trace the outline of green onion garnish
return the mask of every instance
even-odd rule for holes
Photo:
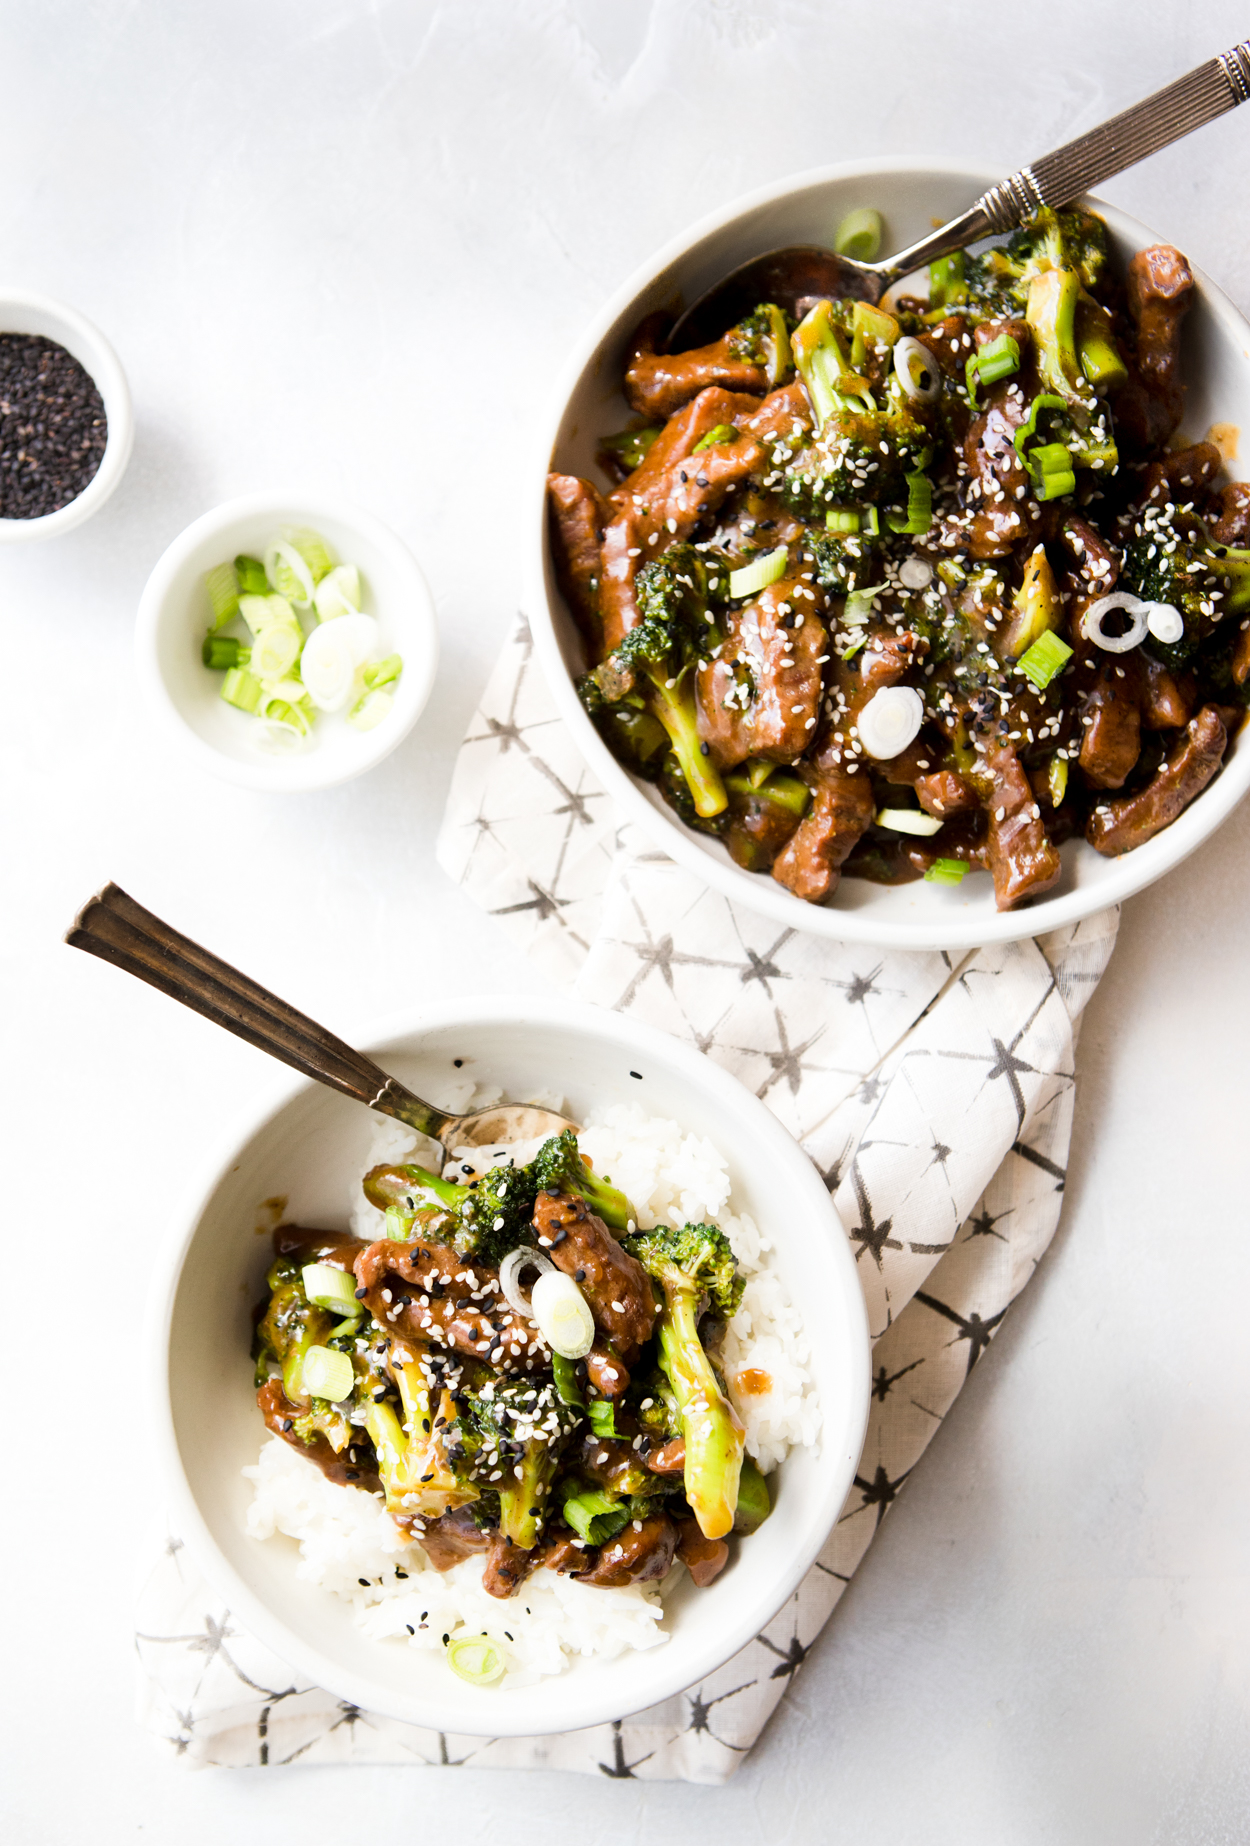
[[[1043,410],[1053,409],[1065,412],[1067,407],[1064,399],[1054,394],[1042,393],[1033,400],[1026,420],[1014,434],[1013,443],[1019,455],[1024,459],[1027,443],[1037,432],[1037,418]]]
[[[366,691],[347,713],[347,721],[360,731],[367,731],[376,727],[388,714],[393,704],[393,697],[389,690],[379,689]]]
[[[459,1637],[448,1644],[446,1655],[448,1663],[458,1676],[471,1684],[482,1686],[490,1684],[499,1679],[505,1671],[505,1663],[502,1653],[487,1636]]]
[[[220,698],[245,713],[255,714],[263,696],[263,686],[245,667],[239,666],[227,671],[220,689]]]
[[[788,560],[788,549],[784,544],[729,573],[729,594],[732,599],[756,594],[778,580],[785,574]]]
[[[1048,630],[1038,637],[1018,660],[1017,667],[1040,689],[1045,689],[1071,658],[1074,650],[1052,631]]]
[[[263,563],[259,559],[246,555],[239,555],[233,563],[237,578],[240,594],[259,595],[268,595],[270,587]]]
[[[360,610],[362,601],[359,571],[354,565],[343,564],[336,566],[318,582],[314,596],[314,605],[320,622]]]
[[[588,1545],[601,1545],[622,1530],[629,1518],[628,1510],[601,1492],[589,1491],[578,1494],[573,1494],[564,1500],[563,1511],[565,1520]]]
[[[1019,345],[1010,334],[1003,334],[981,348],[968,359],[965,371],[969,395],[975,407],[977,383],[988,385],[1017,373],[1019,369]]]
[[[850,213],[841,220],[834,234],[833,247],[836,254],[847,257],[854,261],[869,262],[874,260],[880,251],[883,234],[883,221],[880,213],[871,208],[861,208]]]
[[[332,1402],[340,1402],[351,1394],[354,1383],[354,1369],[349,1355],[320,1345],[309,1346],[304,1358],[302,1372],[303,1387],[312,1396]]]
[[[209,633],[205,638],[202,648],[202,660],[204,665],[214,670],[224,670],[241,665],[246,665],[250,657],[250,652],[237,638]]]
[[[297,551],[311,574],[314,584],[318,583],[335,567],[335,561],[324,538],[315,531],[308,529],[298,529],[287,533],[288,541]]]
[[[964,861],[948,858],[938,858],[926,871],[924,875],[926,881],[943,884],[958,885],[962,880],[968,869],[968,865]]]
[[[718,444],[729,443],[735,440],[738,432],[734,426],[722,424],[714,427],[695,445],[691,453],[696,454]]]
[[[587,1409],[588,1419],[595,1434],[601,1437],[615,1437],[617,1433],[613,1405],[608,1399],[597,1399],[590,1402]]]
[[[881,808],[876,815],[876,824],[885,829],[901,833],[925,837],[935,835],[944,824],[943,820],[917,809]]]
[[[800,816],[805,813],[810,802],[810,792],[806,784],[794,776],[771,773],[774,766],[769,765],[769,774],[758,781],[748,774],[731,773],[724,776],[725,787],[731,792],[743,797],[754,797],[771,801]]]
[[[918,471],[906,475],[908,490],[908,505],[905,517],[894,513],[887,514],[888,524],[893,532],[903,534],[920,534],[926,532],[932,523],[932,489],[930,481],[924,473]]]
[[[251,665],[253,673],[265,683],[284,679],[291,672],[299,656],[303,642],[303,634],[297,625],[278,620],[269,623],[256,634],[252,652]]]
[[[234,566],[228,562],[218,565],[205,574],[205,585],[208,593],[213,616],[213,629],[220,629],[238,614],[239,604],[239,580]]]
[[[866,586],[851,592],[846,596],[842,620],[845,627],[856,627],[865,625],[871,616],[873,603],[877,595],[886,587],[883,583],[875,586]]]
[[[632,473],[641,465],[651,447],[662,432],[662,425],[656,425],[622,432],[602,439],[600,447],[617,457],[627,472]],[[705,446],[707,438],[699,447]]]
[[[1051,758],[1047,773],[1048,787],[1053,807],[1058,808],[1064,800],[1067,789],[1069,768],[1067,759],[1057,756]]]
[[[553,1353],[552,1366],[557,1393],[563,1403],[584,1409],[585,1405],[578,1383],[576,1373],[576,1362],[559,1353]]]
[[[297,546],[286,540],[277,540],[267,548],[264,562],[267,576],[276,594],[284,597],[294,606],[305,607],[312,603],[315,587],[312,572]]]
[[[343,1315],[356,1316],[362,1311],[355,1295],[355,1276],[331,1265],[316,1262],[303,1266],[301,1273],[305,1294],[312,1304]]]
[[[826,511],[826,527],[830,532],[852,534],[859,533],[861,526],[860,511],[855,508],[836,508]]]
[[[1075,477],[1072,454],[1063,443],[1056,442],[1036,447],[1028,452],[1026,458],[1035,490],[1040,498],[1047,501],[1075,492]]]
[[[403,670],[402,657],[397,653],[365,666],[362,675],[364,685],[371,690],[377,689],[398,680]]]

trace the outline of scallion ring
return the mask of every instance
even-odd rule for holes
[[[940,389],[940,371],[933,354],[922,342],[911,336],[904,336],[897,341],[893,349],[894,370],[903,389],[910,398],[920,402],[932,402],[938,397]]]
[[[308,564],[296,546],[285,540],[277,540],[267,548],[264,559],[266,575],[275,592],[299,608],[312,604],[315,588],[313,574]]]
[[[319,624],[305,642],[300,660],[301,677],[309,696],[320,709],[329,712],[340,710],[347,702],[356,684],[357,673],[376,648],[377,621],[369,615],[353,612]]]
[[[348,1317],[355,1317],[362,1311],[355,1295],[355,1278],[353,1274],[326,1263],[315,1262],[303,1266],[301,1272],[305,1294],[312,1304]]]
[[[448,1663],[456,1674],[470,1684],[480,1686],[492,1684],[504,1675],[506,1664],[502,1651],[486,1635],[470,1637],[464,1636],[458,1637],[449,1643],[446,1653]]]
[[[553,1267],[552,1272],[541,1275],[533,1287],[529,1311],[548,1344],[555,1351],[570,1359],[583,1359],[593,1344],[595,1330],[593,1317],[589,1305],[574,1281]]]
[[[1147,625],[1152,637],[1166,645],[1173,645],[1179,642],[1184,634],[1184,618],[1174,605],[1160,602],[1147,602],[1145,606]]]
[[[308,1348],[304,1356],[302,1368],[302,1386],[310,1396],[334,1402],[340,1402],[350,1396],[354,1385],[354,1369],[350,1357],[346,1354],[324,1346],[315,1345]]]
[[[1082,635],[1104,650],[1113,653],[1124,653],[1139,645],[1148,633],[1148,612],[1150,605],[1128,592],[1114,592],[1097,600],[1085,611],[1080,624]],[[1129,627],[1122,635],[1108,634],[1103,626],[1106,616],[1121,610],[1129,619]]]
[[[891,831],[925,837],[931,836],[939,832],[944,824],[942,819],[919,810],[883,808],[878,811],[875,818],[878,826]]]
[[[318,582],[314,596],[314,604],[319,620],[324,621],[359,611],[361,606],[361,589],[359,571],[354,565],[343,564],[335,567]]]
[[[520,1247],[508,1253],[499,1266],[499,1279],[502,1293],[514,1311],[532,1320],[534,1316],[530,1298],[521,1290],[519,1278],[526,1270],[534,1270],[540,1275],[553,1272],[555,1267],[550,1258],[541,1252],[528,1247]]]
[[[922,694],[914,688],[906,686],[880,688],[865,704],[856,722],[859,739],[867,754],[880,762],[896,758],[916,737],[923,721],[924,709]]]

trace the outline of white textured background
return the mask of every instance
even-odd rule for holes
[[[0,550],[3,1023],[3,1641],[0,1832],[16,1846],[350,1838],[625,1844],[714,1835],[728,1846],[820,1840],[930,1846],[1221,1846],[1250,1839],[1250,1350],[1246,1339],[1250,812],[1126,913],[1116,960],[1088,1015],[1068,1212],[1051,1255],[951,1416],[759,1748],[727,1790],[416,1770],[181,1773],[130,1721],[130,1582],[157,1500],[144,1449],[139,1327],[146,1255],[162,1236],[162,1206],[209,1129],[244,1107],[269,1077],[257,1054],[58,941],[77,906],[107,878],[346,1034],[422,995],[542,986],[433,865],[431,847],[457,741],[516,600],[517,484],[551,372],[598,303],[655,244],[739,191],[790,170],[878,152],[963,156],[1010,169],[1250,32],[1250,8],[1223,0],[1003,0],[995,7],[779,0],[197,0],[0,0],[0,281],[60,295],[97,320],[117,346],[135,392],[139,434],[129,476],[98,521],[48,546]],[[351,494],[395,525],[422,558],[440,605],[445,665],[426,719],[383,769],[340,792],[278,801],[207,782],[165,754],[137,706],[129,656],[133,611],[151,563],[187,521],[223,497],[284,483]],[[1249,108],[1105,187],[1107,195],[1180,244],[1250,310]]]

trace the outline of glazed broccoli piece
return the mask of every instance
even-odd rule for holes
[[[1213,544],[1199,519],[1148,508],[1127,548],[1117,587],[1149,601],[1172,604],[1185,621],[1183,637],[1170,646],[1149,635],[1144,645],[1159,659],[1173,668],[1185,665],[1219,622],[1234,616],[1243,618],[1250,609],[1250,550]]]
[[[445,1208],[451,1231],[451,1241],[458,1252],[496,1265],[509,1250],[533,1241],[531,1222],[536,1186],[531,1167],[495,1166],[468,1183],[453,1183],[415,1164],[375,1167],[364,1178],[364,1192],[371,1203],[388,1214],[388,1233],[398,1238],[411,1237],[415,1223],[425,1223],[427,1235],[446,1242],[449,1225],[432,1221],[420,1194],[432,1194]]]
[[[457,1415],[450,1393],[443,1387],[436,1409],[418,1355],[409,1348],[392,1349],[391,1364],[399,1391],[399,1405],[376,1389],[365,1393],[365,1428],[376,1452],[378,1473],[385,1491],[387,1511],[401,1517],[433,1518],[476,1500],[479,1491],[458,1458],[453,1437]]]
[[[288,1399],[297,1404],[310,1401],[303,1382],[303,1363],[310,1347],[324,1345],[337,1325],[338,1315],[309,1301],[304,1288],[301,1263],[295,1255],[278,1256],[266,1276],[269,1298],[264,1315],[258,1324],[254,1346],[257,1363],[256,1383],[264,1383],[270,1362],[281,1366],[283,1389]]]
[[[531,1550],[537,1542],[548,1513],[547,1501],[558,1471],[561,1453],[580,1416],[577,1410],[562,1401],[550,1380],[539,1385],[531,1378],[497,1378],[460,1396],[458,1429],[465,1454],[470,1456],[475,1479],[498,1495],[500,1533],[521,1549]]]
[[[1109,274],[1109,242],[1105,224],[1098,217],[1075,208],[1057,211],[1045,207],[1027,224],[1014,231],[1005,244],[990,248],[976,256],[964,252],[961,258],[946,259],[951,272],[941,277],[943,290],[941,304],[975,309],[974,319],[1020,314],[1026,308],[1033,279],[1048,270],[1074,270],[1080,288],[1096,296]]]
[[[608,659],[579,681],[579,691],[587,710],[611,742],[608,713],[625,702],[661,725],[699,815],[705,819],[723,812],[728,802],[716,767],[702,750],[698,733],[694,683],[697,664],[720,637],[710,605],[712,595],[727,593],[727,568],[684,544],[642,568],[637,578],[637,595],[642,618]],[[657,754],[641,736],[647,763]],[[638,720],[630,717],[625,726],[638,736]]]
[[[722,1390],[699,1336],[698,1321],[705,1299],[727,1320],[739,1305],[744,1285],[728,1240],[720,1230],[707,1224],[687,1224],[679,1230],[663,1225],[628,1236],[623,1243],[661,1287],[664,1299],[657,1325],[660,1363],[677,1401],[686,1448],[684,1486],[687,1499],[705,1537],[722,1538],[733,1528],[743,1456],[743,1428]]]
[[[765,369],[770,387],[780,385],[793,368],[789,321],[783,311],[776,304],[764,303],[725,336],[729,348],[738,356]]]
[[[625,1194],[594,1173],[585,1163],[574,1130],[570,1128],[545,1142],[539,1150],[532,1167],[536,1191],[569,1192],[581,1196],[610,1229],[622,1231],[635,1221],[636,1214]]]

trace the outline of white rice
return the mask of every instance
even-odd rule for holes
[[[503,1602],[483,1590],[481,1557],[471,1557],[444,1573],[434,1571],[418,1544],[406,1543],[378,1500],[362,1490],[334,1485],[279,1437],[269,1437],[248,1476],[255,1484],[246,1529],[257,1540],[283,1533],[299,1543],[298,1576],[351,1601],[361,1630],[375,1639],[397,1638],[418,1649],[441,1651],[448,1636],[488,1634],[508,1661],[507,1685],[523,1685],[566,1669],[578,1654],[606,1659],[664,1642],[662,1585],[600,1588],[542,1569],[532,1573],[516,1596]],[[631,1103],[592,1112],[578,1140],[587,1159],[635,1202],[641,1227],[702,1221],[719,1224],[730,1240],[746,1283],[742,1302],[726,1333],[723,1356],[728,1392],[746,1428],[746,1449],[765,1475],[772,1472],[794,1445],[814,1445],[822,1422],[810,1375],[810,1350],[800,1317],[768,1263],[772,1246],[747,1214],[733,1212],[727,1161],[712,1144]],[[377,1163],[413,1160],[438,1171],[442,1148],[395,1121],[378,1120],[362,1172]],[[366,1240],[383,1235],[384,1217],[364,1200],[357,1180],[350,1201],[352,1231]],[[465,1081],[460,1092],[439,1099],[445,1107],[487,1106],[499,1097]],[[522,1164],[536,1152],[537,1144],[512,1148],[508,1156]],[[480,1150],[457,1150],[453,1156],[488,1164]],[[562,1099],[546,1094],[529,1099],[560,1110]]]

